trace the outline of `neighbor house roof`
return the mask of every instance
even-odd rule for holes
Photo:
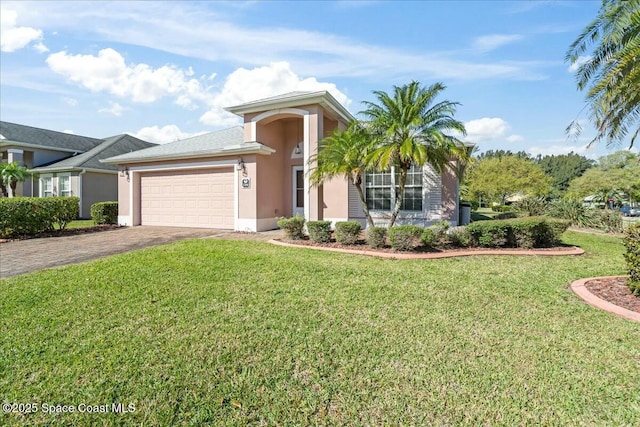
[[[244,142],[244,132],[242,126],[236,126],[231,128],[204,134],[130,153],[120,155],[101,160],[104,163],[119,164],[154,161],[159,160],[193,158],[208,156],[217,156],[254,153],[271,154],[274,150],[257,142]]]
[[[229,112],[242,116],[246,114],[281,108],[290,108],[313,104],[319,104],[340,117],[347,122],[354,120],[353,115],[334,97],[327,91],[317,91],[313,92],[307,91],[296,91],[272,97],[245,103],[225,108]]]
[[[144,141],[127,134],[121,134],[104,139],[101,144],[86,152],[48,165],[35,168],[33,170],[40,172],[75,169],[84,169],[117,170],[117,166],[100,162],[100,160],[122,154],[129,153],[151,147],[156,146],[156,144]]]
[[[80,153],[88,151],[102,143],[103,139],[94,138],[61,132],[38,128],[2,121],[0,121],[0,145],[11,145],[27,147],[45,148],[54,149],[58,151],[76,152]]]

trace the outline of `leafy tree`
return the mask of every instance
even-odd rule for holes
[[[605,139],[608,146],[621,142],[630,134],[629,148],[632,147],[640,129],[640,0],[603,0],[601,8],[597,16],[571,45],[565,58],[573,65],[579,65],[576,74],[578,89],[587,91],[586,97],[592,122],[596,125],[597,133],[591,144]],[[580,129],[574,121],[567,130],[576,129],[578,134]]]
[[[375,148],[367,159],[369,165],[378,170],[387,170],[391,165],[395,167],[399,178],[397,195],[390,219],[389,228],[394,225],[402,205],[408,172],[412,165],[423,166],[427,163],[440,173],[450,166],[453,158],[467,159],[468,151],[456,137],[449,135],[452,131],[466,136],[464,124],[454,118],[458,103],[446,100],[435,103],[435,99],[446,87],[441,83],[436,83],[428,87],[421,87],[419,82],[414,81],[404,86],[395,86],[392,95],[382,91],[373,91],[378,103],[364,102],[366,109],[361,113],[370,120],[370,128]]]
[[[569,186],[567,194],[576,197],[584,197],[596,194],[596,198],[602,201],[609,197],[613,197],[619,200],[623,194],[627,195],[631,200],[640,200],[640,157],[632,152],[626,151],[620,151],[600,158],[597,166],[588,170],[581,176],[572,180]]]
[[[319,185],[332,178],[339,176],[346,177],[357,189],[367,222],[370,227],[375,227],[367,206],[362,186],[364,174],[367,169],[366,159],[373,149],[370,139],[362,125],[355,121],[345,130],[336,129],[330,136],[323,139],[319,144],[318,152],[310,157],[310,163],[317,166],[311,171],[310,180],[315,185]]]
[[[514,153],[509,150],[503,150],[488,150],[476,156],[477,160],[482,160],[492,158],[500,158],[506,156],[514,156],[521,159],[531,159],[530,155],[524,151],[521,151]]]
[[[555,193],[561,194],[565,192],[568,187],[571,180],[582,175],[585,171],[593,166],[595,161],[572,152],[568,154],[556,155],[538,156],[535,161],[541,168],[544,172],[552,178],[552,186]]]
[[[20,182],[23,182],[28,179],[31,175],[28,170],[25,166],[21,166],[18,162],[13,162],[9,164],[4,163],[0,170],[0,181],[2,181],[3,187],[3,193],[6,192],[6,188],[8,185],[11,189],[11,197],[15,197],[17,184]]]
[[[520,158],[514,155],[499,157],[489,158],[478,161],[471,167],[467,174],[466,183],[469,194],[476,199],[484,198],[505,204],[507,198],[518,193],[534,196],[544,195],[548,193],[552,179],[546,175],[539,166],[529,160]]]

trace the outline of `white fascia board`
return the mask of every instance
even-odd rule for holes
[[[235,155],[252,154],[269,155],[277,151],[267,146],[244,148],[235,148],[239,146],[234,146],[234,148],[229,149],[210,151],[200,151],[181,154],[174,154],[160,155],[151,157],[118,159],[118,157],[114,157],[106,159],[98,160],[102,163],[111,164],[145,163],[150,162],[173,160],[194,159],[208,157],[218,157]]]
[[[80,154],[86,151],[73,149],[55,147],[43,145],[34,144],[26,143],[4,139],[0,140],[0,141],[0,148],[7,146],[12,146],[28,148],[40,149],[52,151],[67,152],[72,153],[76,153]]]

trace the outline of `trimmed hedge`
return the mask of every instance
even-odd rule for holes
[[[331,230],[331,221],[308,221],[307,224],[307,228],[310,240],[317,243],[326,243],[330,242]]]
[[[387,228],[383,227],[369,227],[366,232],[367,236],[367,244],[371,247],[376,248],[380,248],[385,246],[386,242],[387,232]]]
[[[513,210],[512,206],[506,205],[494,205],[492,206],[491,207],[492,211],[497,212],[506,212],[511,211]]]
[[[49,197],[45,198],[27,197],[18,197],[16,198],[0,198],[0,237],[13,237],[27,235],[31,235],[54,230],[54,225],[58,224],[61,229],[65,228],[69,222],[77,218],[79,211],[79,197]]]
[[[449,229],[448,234],[448,239],[453,246],[460,247],[467,247],[471,245],[472,240],[471,235],[466,226],[459,226],[457,227],[453,227]]]
[[[92,205],[90,209],[91,217],[95,225],[108,224],[118,224],[118,202],[114,201],[109,201],[107,202],[99,202]]]
[[[436,235],[433,229],[431,228],[425,228],[422,232],[420,238],[423,245],[428,247],[432,247],[435,245],[436,239]]]
[[[559,219],[544,217],[528,217],[506,220],[495,220],[474,222],[466,227],[471,236],[472,244],[487,247],[517,247],[528,248],[549,247],[557,244],[560,240],[562,233],[569,227],[569,221]]]
[[[278,220],[277,224],[280,228],[284,230],[288,239],[293,240],[301,240],[304,236],[303,230],[305,222],[305,218],[297,213],[296,217],[288,218],[283,217]]]
[[[335,227],[335,237],[337,242],[343,244],[348,245],[352,245],[356,243],[359,237],[361,229],[361,224],[357,221],[343,221],[341,222],[336,222]]]
[[[633,294],[640,297],[640,223],[636,223],[630,226],[625,232],[623,242],[626,249],[624,256],[626,262],[629,275],[628,284],[630,289]]]
[[[389,238],[392,248],[398,251],[408,251],[413,249],[419,244],[422,233],[424,229],[421,227],[413,225],[401,225],[392,227],[389,231]]]

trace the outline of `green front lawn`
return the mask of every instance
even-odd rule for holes
[[[618,238],[567,232],[566,242],[582,246],[589,253],[579,257],[479,257],[437,260],[398,261],[279,247],[250,241],[193,240],[120,255],[93,262],[0,281],[0,397],[8,402],[68,405],[135,404],[135,412],[126,414],[62,414],[0,415],[0,425],[175,425],[554,425],[640,426],[640,325],[588,307],[566,288],[572,280],[590,276],[624,274],[621,243]]]
[[[91,227],[95,226],[94,221],[90,219],[88,220],[76,220],[72,221],[68,224],[66,228],[68,229],[77,228],[84,228]],[[55,225],[56,229],[60,229],[59,228],[58,224]]]

